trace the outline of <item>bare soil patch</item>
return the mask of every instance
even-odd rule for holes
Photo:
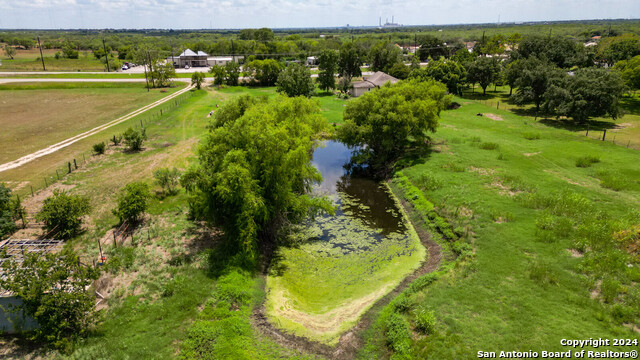
[[[490,119],[494,120],[495,121],[504,121],[504,120],[501,116],[491,113],[483,113],[483,115]]]

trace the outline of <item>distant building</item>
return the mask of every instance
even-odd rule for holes
[[[317,59],[317,57],[313,56],[308,56],[306,60],[306,65],[309,66],[317,65],[318,64]]]
[[[351,96],[358,97],[365,93],[374,89],[379,88],[388,82],[392,84],[398,82],[398,79],[387,74],[383,72],[378,71],[372,75],[363,77],[364,80],[353,83],[352,88],[350,91]]]
[[[228,57],[220,56],[211,56],[207,57],[207,65],[210,66],[218,65],[223,66],[230,62],[234,61],[233,57],[229,56]]]
[[[208,54],[202,51],[195,52],[189,49],[185,49],[179,56],[168,58],[173,59],[173,63],[175,67],[183,67],[187,66],[192,67],[204,67],[208,66]]]

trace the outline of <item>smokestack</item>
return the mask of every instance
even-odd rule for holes
[[[381,19],[381,17],[379,17],[379,26],[382,26]]]

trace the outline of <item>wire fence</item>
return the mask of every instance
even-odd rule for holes
[[[34,179],[27,182],[23,182],[19,190],[13,190],[17,197],[25,198],[30,196],[32,197],[36,195],[41,191],[59,182],[64,180],[66,176],[84,168],[91,162],[95,153],[92,149],[88,149],[77,153],[72,157],[67,159],[56,167],[46,175],[39,179]],[[141,114],[127,121],[136,121],[130,127],[137,129],[146,128],[151,124],[166,115],[170,110],[174,109],[193,96],[193,91],[186,91],[186,92],[158,106],[148,110]],[[111,143],[112,137],[104,139],[105,144]],[[102,142],[99,139],[95,139],[96,143]],[[106,128],[104,132],[109,131]]]

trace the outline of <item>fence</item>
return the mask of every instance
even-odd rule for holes
[[[76,154],[73,158],[68,159],[61,164],[47,176],[42,177],[42,179],[28,181],[29,184],[23,186],[18,190],[14,191],[15,195],[24,197],[29,196],[34,196],[37,192],[46,188],[64,179],[65,176],[82,168],[92,159],[93,151],[89,149]],[[170,110],[174,109],[188,99],[193,95],[193,91],[188,91],[157,107],[150,109],[128,121],[137,121],[131,126],[137,129],[145,128],[151,123],[167,114]],[[109,145],[111,138],[108,138],[104,142]],[[105,128],[105,133],[109,130]]]

